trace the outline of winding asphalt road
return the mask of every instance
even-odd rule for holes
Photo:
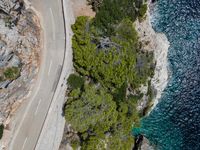
[[[65,29],[63,17],[62,6],[62,0],[31,0],[31,3],[35,9],[39,12],[42,17],[41,23],[43,28],[44,43],[44,47],[42,51],[41,67],[39,73],[33,92],[29,93],[29,101],[24,112],[21,116],[21,120],[11,141],[9,149],[12,150],[34,150],[41,132],[46,117],[53,98],[55,92],[58,87],[58,82],[60,78],[61,73],[63,64],[63,60],[65,55]]]

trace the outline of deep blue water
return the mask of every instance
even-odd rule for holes
[[[154,29],[158,32],[164,32],[170,43],[168,58],[172,74],[167,87],[164,91],[159,103],[150,114],[150,115],[143,119],[141,123],[141,128],[133,130],[134,134],[144,134],[153,144],[157,145],[157,149],[162,150],[200,150],[200,0],[158,0],[155,10],[155,14],[153,23]]]

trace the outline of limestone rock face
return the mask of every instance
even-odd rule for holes
[[[0,123],[4,122],[9,115],[13,108],[13,104],[23,100],[27,94],[34,79],[38,71],[39,63],[40,43],[41,45],[40,38],[40,26],[39,21],[37,17],[32,10],[26,9],[23,0],[0,0]],[[18,74],[13,78],[8,75],[5,78],[5,71],[10,68],[17,68]]]

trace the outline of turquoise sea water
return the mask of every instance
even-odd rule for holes
[[[164,91],[159,103],[150,114],[150,115],[143,119],[141,123],[141,128],[132,130],[135,135],[140,134],[145,135],[152,143],[156,145],[158,150],[200,150],[200,0],[158,0],[154,12],[153,26],[156,31],[165,33],[170,43],[168,58],[172,75],[167,87]]]

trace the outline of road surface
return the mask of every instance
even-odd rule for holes
[[[65,56],[65,32],[61,0],[31,0],[33,7],[39,12],[42,17],[41,23],[43,28],[44,43],[44,47],[42,51],[41,62],[41,66],[35,87],[35,89],[29,95],[29,101],[24,112],[21,116],[20,122],[12,139],[9,148],[11,150],[33,150],[35,147],[41,131],[52,100],[55,93],[62,69],[64,56]]]

